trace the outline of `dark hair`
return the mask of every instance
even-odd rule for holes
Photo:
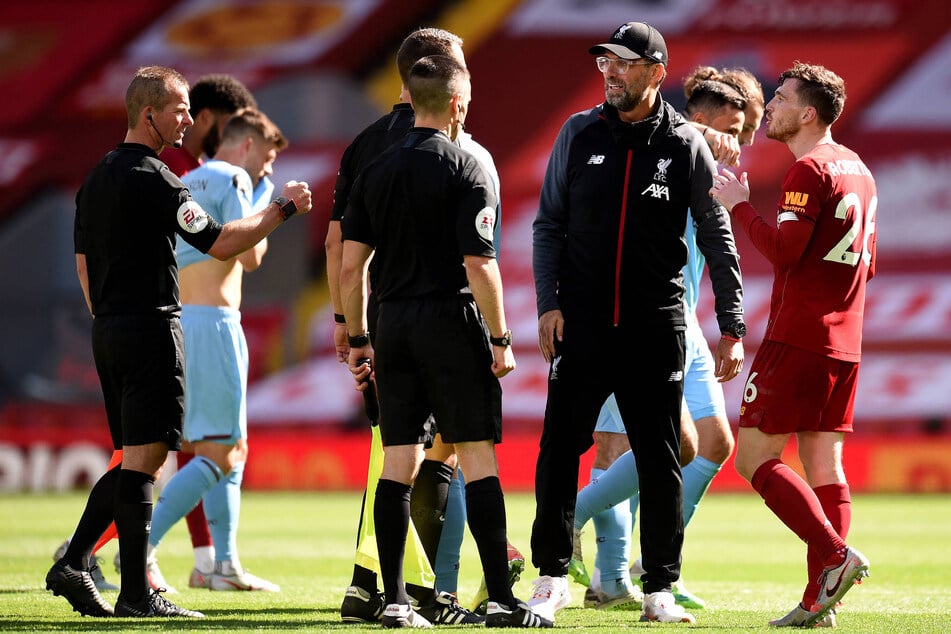
[[[720,73],[712,67],[707,66],[698,68],[684,80],[684,93],[687,99],[684,111],[689,117],[699,110],[709,113],[720,111],[725,107],[730,107],[743,111],[746,106],[746,100],[741,92],[730,84],[722,80]]]
[[[172,98],[172,92],[177,88],[183,88],[186,93],[188,89],[188,82],[179,72],[171,68],[162,66],[139,67],[127,89],[125,100],[128,123],[130,129],[136,125],[140,112],[147,106],[159,109],[164,108]]]
[[[409,78],[411,69],[416,62],[425,57],[437,55],[453,57],[453,49],[454,45],[461,48],[463,44],[462,38],[448,31],[437,28],[428,27],[419,29],[409,34],[403,41],[397,53],[397,64],[400,77],[403,83],[408,85]]]
[[[276,150],[280,151],[288,147],[288,142],[277,125],[262,112],[254,108],[245,108],[236,112],[227,122],[222,132],[222,143],[233,137],[242,137],[252,134],[274,145]]]
[[[840,115],[844,107],[846,97],[844,80],[835,73],[820,65],[813,65],[796,61],[792,67],[781,74],[778,81],[781,86],[787,78],[793,78],[799,80],[800,84],[796,92],[802,104],[815,108],[818,118],[827,125],[834,123]]]
[[[746,68],[740,67],[722,69],[720,74],[721,80],[735,87],[743,96],[749,105],[757,105],[762,109],[765,105],[764,93],[761,84],[754,74]]]
[[[233,76],[225,74],[209,74],[199,78],[192,87],[189,94],[190,104],[190,113],[194,119],[202,109],[208,109],[218,113],[231,114],[242,108],[257,108],[257,102],[246,86]]]
[[[429,114],[436,114],[442,112],[448,105],[453,95],[460,93],[462,89],[462,81],[468,78],[468,70],[457,61],[451,57],[440,55],[433,55],[421,59],[413,65],[409,77],[408,86],[414,109],[418,112],[423,112]]]

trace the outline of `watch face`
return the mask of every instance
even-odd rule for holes
[[[511,331],[506,331],[502,336],[497,338],[493,337],[490,337],[490,341],[493,345],[502,346],[512,346],[512,335]]]
[[[747,330],[746,325],[742,323],[734,324],[733,329],[735,336],[742,338],[746,336]]]

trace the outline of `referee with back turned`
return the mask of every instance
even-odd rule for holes
[[[344,240],[340,288],[350,340],[349,364],[360,391],[371,369],[357,362],[363,358],[372,358],[382,411],[380,425],[385,457],[376,492],[374,515],[386,606],[382,619],[383,627],[426,627],[430,623],[411,608],[401,574],[410,513],[410,496],[414,478],[423,459],[424,426],[431,412],[438,421],[444,442],[453,444],[467,478],[466,499],[469,527],[479,550],[489,595],[485,626],[490,627],[551,627],[552,623],[535,615],[524,602],[515,599],[508,584],[506,517],[494,446],[501,438],[501,387],[498,379],[516,368],[503,308],[502,286],[493,243],[496,201],[493,186],[479,162],[452,142],[463,126],[472,92],[468,72],[456,59],[435,55],[418,60],[410,72],[409,89],[416,116],[415,125],[404,139],[363,170],[355,183],[341,226]],[[366,299],[369,258],[375,258],[371,282],[380,306],[373,353],[367,332]]]

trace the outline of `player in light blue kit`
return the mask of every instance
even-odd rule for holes
[[[232,259],[221,262],[204,255],[187,245],[179,244],[177,254],[180,270],[182,321],[187,352],[184,437],[193,445],[195,456],[166,485],[153,512],[150,555],[170,528],[202,499],[215,547],[215,563],[212,572],[192,571],[199,576],[197,586],[223,591],[234,590],[280,591],[278,585],[243,571],[238,555],[236,542],[243,471],[248,454],[246,406],[248,363],[247,343],[239,320],[243,272],[257,269],[268,247],[264,240]],[[221,145],[215,157],[182,177],[196,202],[221,223],[247,217],[272,204],[279,206],[285,219],[295,212],[297,199],[308,189],[305,183],[288,182],[280,198],[268,200],[275,187],[268,178],[277,154],[288,145],[279,128],[262,113],[250,108],[238,111],[223,128]]]
[[[603,608],[618,605],[636,605],[640,594],[631,582],[643,573],[639,558],[629,569],[631,532],[639,500],[636,461],[627,444],[624,427],[613,394],[603,407],[595,430],[599,448],[590,483],[578,493],[575,516],[575,553],[568,571],[576,581],[590,587],[584,599],[587,606]],[[712,480],[733,451],[734,440],[726,413],[723,392],[715,375],[714,359],[696,316],[700,282],[705,262],[697,247],[694,223],[688,222],[685,235],[689,256],[684,270],[685,312],[687,319],[684,395],[685,412],[682,418],[682,454],[684,489],[684,526],[688,524]],[[710,67],[700,67],[685,81],[686,115],[714,147],[726,136],[750,145],[763,113],[762,90],[752,75],[741,69],[720,72]],[[595,568],[590,578],[581,558],[580,531],[590,518],[594,520],[598,546]],[[681,578],[672,589],[677,602],[687,608],[702,609],[705,602],[685,589]],[[733,335],[725,333],[717,345],[736,345],[742,360],[742,347]]]

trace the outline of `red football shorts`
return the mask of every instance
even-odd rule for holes
[[[744,390],[739,422],[739,427],[754,427],[767,434],[786,434],[805,431],[848,432],[853,430],[854,401],[856,390],[859,364],[835,359],[773,341],[766,340],[762,343],[754,358]]]

